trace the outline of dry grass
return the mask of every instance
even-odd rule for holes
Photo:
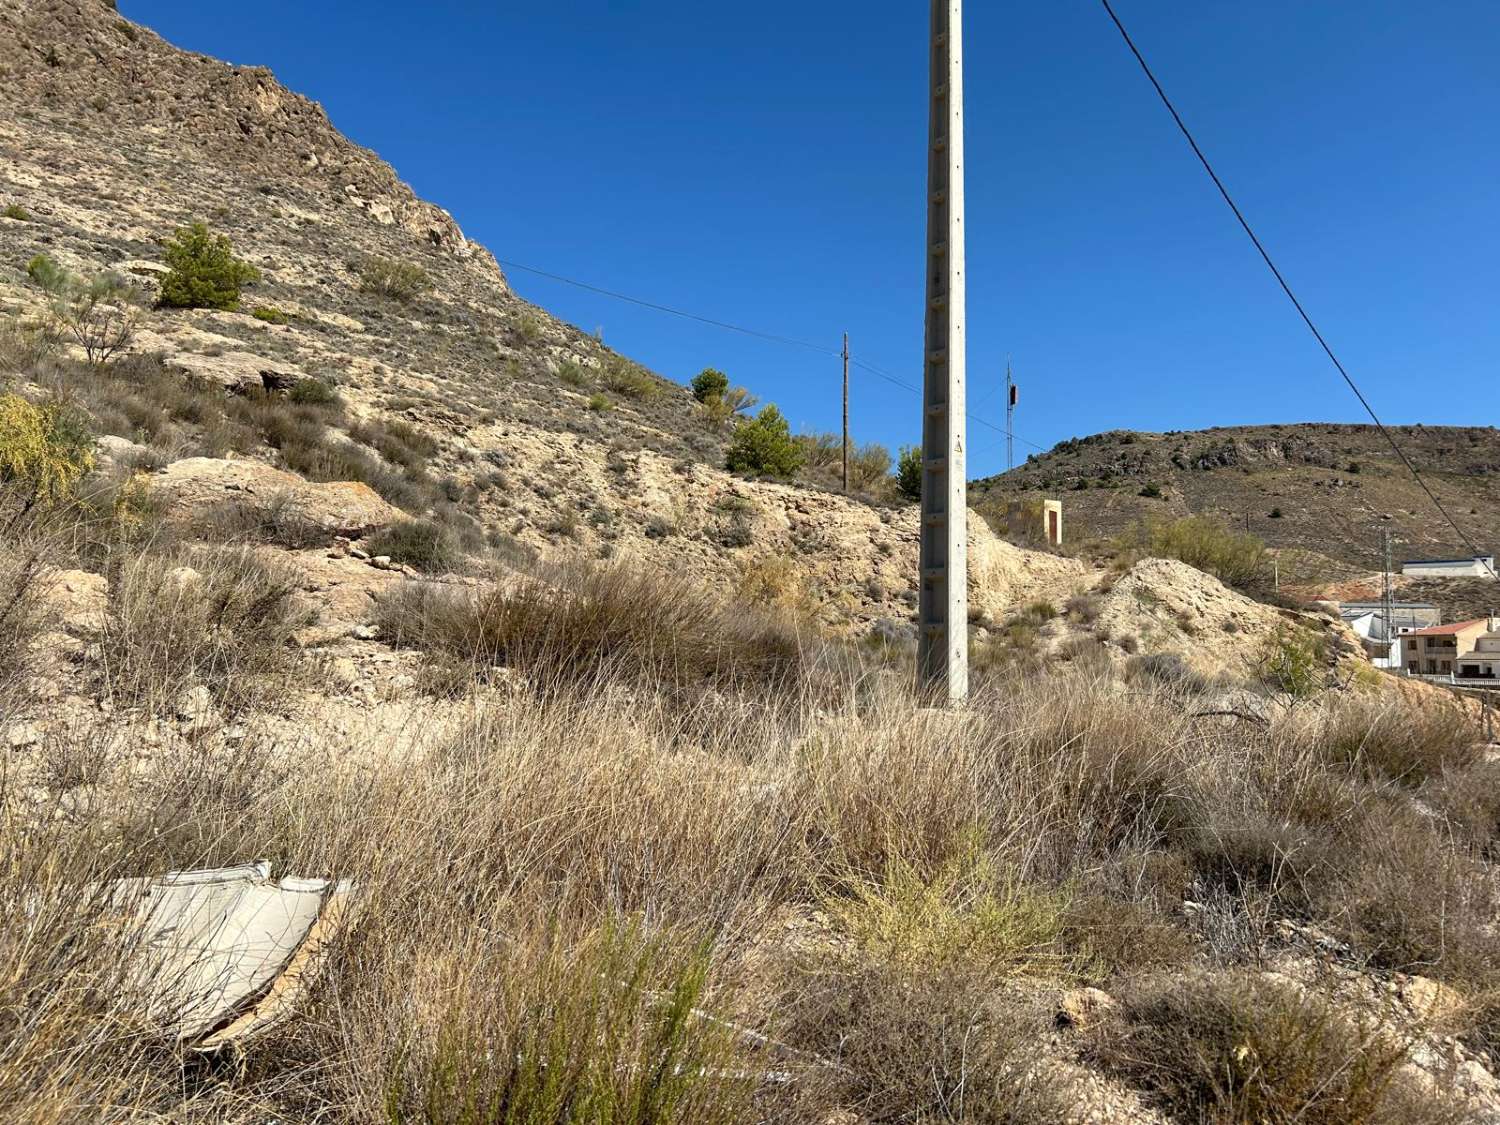
[[[620,565],[605,568],[571,567],[512,579],[480,591],[408,583],[382,601],[377,620],[383,633],[395,643],[438,652],[485,667],[503,664],[519,671],[542,686],[603,684],[617,680],[662,686],[699,687],[708,684],[794,693],[809,659],[795,630],[768,614],[748,612],[707,591],[670,583],[651,571]]]
[[[310,621],[294,604],[295,579],[290,572],[243,546],[142,553],[122,560],[111,575],[111,604],[102,639],[104,688],[113,698],[157,710],[173,705],[183,691],[197,685],[207,687],[219,705],[235,712],[284,689],[285,679],[295,667],[292,634]]]
[[[78,1121],[80,1104],[108,1107],[96,1119],[368,1122],[810,1122],[847,1108],[873,1121],[1061,1121],[1076,1091],[1047,1067],[1047,999],[1061,983],[1095,982],[1123,994],[1123,1018],[1094,1048],[1099,1065],[1193,1120],[1394,1120],[1396,1054],[1366,1046],[1368,1017],[1315,997],[1282,1002],[1245,974],[1267,954],[1278,918],[1312,921],[1351,944],[1353,960],[1440,976],[1476,999],[1464,1035],[1491,1048],[1500,970],[1488,852],[1500,828],[1482,764],[1382,735],[1381,759],[1334,752],[1359,725],[1343,708],[1306,708],[1264,730],[1194,721],[1175,690],[1072,668],[992,682],[963,716],[918,709],[905,688],[813,656],[800,638],[710,597],[621,569],[553,573],[479,591],[410,582],[383,609],[389,639],[452,659],[465,701],[423,706],[418,748],[396,756],[381,741],[168,745],[142,764],[125,751],[100,767],[89,732],[48,752],[107,817],[39,817],[21,788],[0,789],[0,903],[44,889],[58,926],[1,942],[0,1100],[17,1120]],[[360,906],[310,1002],[288,1026],[251,1047],[240,1065],[191,1072],[142,1033],[110,982],[118,952],[63,937],[93,932],[65,909],[72,888],[104,877],[264,858],[281,869],[357,880]],[[227,707],[292,709],[298,696],[288,584],[244,549],[119,556],[104,660],[118,701],[154,707],[201,682]],[[532,692],[476,691],[473,680],[499,660],[533,682]],[[700,1009],[772,1037],[773,1046],[694,1013]]]
[[[1361,1011],[1336,1003],[1332,997],[1281,978],[1238,972],[1152,978],[1125,989],[1120,1019],[1107,1022],[1091,1044],[1093,1055],[1106,1069],[1126,1077],[1151,1093],[1176,1119],[1228,1125],[1310,1121],[1339,1125],[1456,1123],[1466,1118],[1445,1096],[1412,1090],[1400,1070],[1410,1055],[1410,1044],[1384,1030],[1377,1011]]]

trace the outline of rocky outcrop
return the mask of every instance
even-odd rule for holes
[[[173,463],[150,479],[151,496],[164,504],[167,520],[187,525],[222,510],[238,511],[269,519],[291,521],[329,536],[359,536],[389,525],[402,514],[366,485],[357,482],[315,483],[256,461],[191,458]]]
[[[400,227],[419,240],[453,257],[472,262],[501,285],[504,278],[492,255],[467,239],[448,211],[419,199],[383,160],[339,134],[320,105],[285,88],[266,68],[234,65],[176,49],[149,30],[124,18],[105,0],[0,0],[0,63],[6,78],[0,85],[0,104],[74,112],[83,107],[106,129],[111,118],[126,111],[133,122],[148,120],[156,132],[168,134],[183,148],[211,149],[214,160],[255,175],[291,175],[364,214],[367,222]]]

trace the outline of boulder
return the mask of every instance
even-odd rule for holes
[[[165,367],[194,379],[219,385],[230,391],[241,392],[251,389],[274,390],[288,390],[308,377],[295,365],[243,352],[229,352],[219,355],[203,355],[183,352],[168,356],[164,361]]]
[[[1468,1007],[1465,997],[1452,987],[1430,978],[1419,976],[1410,976],[1401,981],[1398,986],[1400,997],[1420,1022],[1435,1029],[1447,1029],[1455,1026]]]
[[[57,626],[68,634],[85,635],[95,633],[103,628],[108,608],[109,588],[107,579],[102,575],[80,570],[68,570],[55,573],[44,586],[48,610],[55,615]]]
[[[168,522],[188,523],[225,504],[262,515],[296,522],[327,534],[330,540],[337,535],[358,537],[392,524],[402,515],[368,486],[359,482],[314,483],[257,461],[191,458],[173,463],[151,478],[151,496],[166,503]]]

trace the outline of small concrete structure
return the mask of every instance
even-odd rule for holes
[[[1043,541],[1054,547],[1061,547],[1063,540],[1063,511],[1061,501],[1044,499],[1032,501],[1013,500],[1007,506],[1007,526],[1012,534],[1023,534],[1035,540]]]
[[[1402,562],[1402,575],[1407,577],[1434,578],[1496,577],[1496,559],[1494,555],[1460,559],[1410,560]]]

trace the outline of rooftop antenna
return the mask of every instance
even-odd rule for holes
[[[969,690],[967,599],[966,394],[963,59],[962,54],[962,0],[931,0],[929,165],[924,368],[923,465],[920,551],[918,689],[954,706],[966,702]]]

